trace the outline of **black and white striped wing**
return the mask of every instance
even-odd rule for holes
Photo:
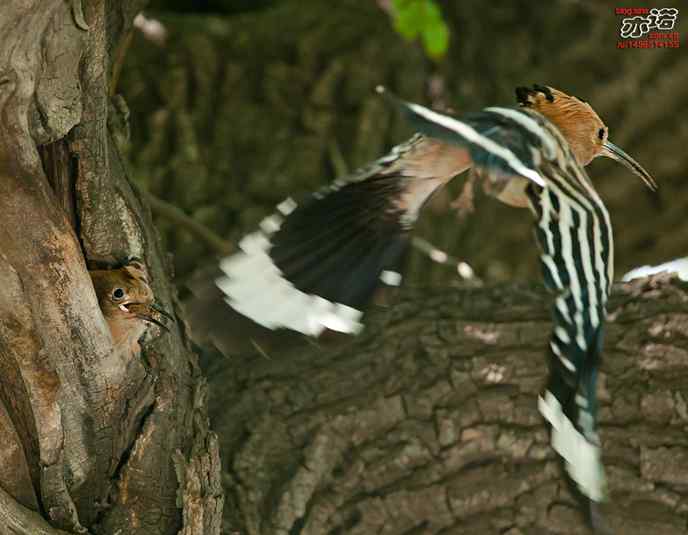
[[[527,191],[537,219],[536,237],[541,249],[541,265],[547,287],[556,293],[553,315],[554,331],[549,345],[550,361],[550,378],[546,392],[539,402],[540,411],[552,426],[552,446],[566,460],[568,472],[584,494],[593,501],[601,501],[605,494],[605,480],[601,459],[600,441],[596,431],[597,413],[596,384],[598,367],[601,355],[607,301],[613,275],[613,238],[608,212],[597,195],[591,195],[579,187],[557,167],[546,165],[543,170],[548,178],[548,186],[543,189],[532,187]]]
[[[288,199],[279,205],[276,213],[262,221],[259,230],[245,237],[240,244],[241,252],[223,260],[220,265],[223,275],[215,281],[226,301],[232,308],[260,325],[272,329],[288,329],[315,337],[326,329],[347,333],[357,333],[362,327],[360,320],[364,309],[380,285],[397,286],[401,283],[402,264],[408,247],[409,233],[423,204],[434,191],[470,164],[466,151],[415,135],[411,140],[394,148],[389,154],[349,177],[336,181],[300,202]]]
[[[488,108],[480,112],[466,114],[458,118],[439,113],[419,105],[403,101],[392,96],[388,96],[401,111],[413,128],[427,137],[468,150],[474,169],[488,180],[495,182],[506,181],[519,176],[541,187],[545,187],[545,181],[538,170],[543,158],[552,159],[557,158],[557,145],[555,140],[546,132],[535,118],[534,114],[511,108]]]
[[[398,179],[382,177],[378,180],[341,185],[336,196],[326,192],[299,205],[290,198],[280,204],[277,213],[263,220],[258,231],[244,237],[240,243],[242,252],[222,260],[220,267],[225,275],[215,281],[233,309],[270,329],[285,328],[315,337],[326,329],[347,333],[357,333],[362,327],[360,320],[363,307],[379,284],[398,285],[401,280],[400,265],[407,247],[408,233],[401,223],[402,214],[395,207],[392,200],[398,197]]]

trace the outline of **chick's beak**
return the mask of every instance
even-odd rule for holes
[[[629,169],[632,172],[641,178],[644,182],[652,191],[656,191],[658,187],[653,177],[636,161],[624,151],[614,144],[608,141],[605,141],[600,155],[606,156],[619,162]]]
[[[160,317],[174,321],[174,319],[171,315],[155,304],[135,303],[130,303],[128,307],[129,312],[139,319],[152,323],[160,327],[167,332],[171,330],[157,318],[162,318]]]

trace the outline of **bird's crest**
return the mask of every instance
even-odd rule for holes
[[[543,115],[557,126],[567,140],[579,164],[586,166],[594,158],[602,153],[608,130],[606,126],[597,114],[588,103],[580,99],[548,86],[534,84],[532,88],[522,87],[516,88],[516,97],[521,106],[535,110]]]

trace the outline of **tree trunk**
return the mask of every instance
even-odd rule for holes
[[[143,6],[142,0],[83,2],[79,0],[7,0],[0,11],[0,425],[3,438],[0,454],[0,533],[56,533],[60,530],[104,534],[219,534],[222,505],[217,439],[207,427],[206,389],[182,321],[166,336],[144,338],[141,351],[117,351],[97,301],[87,267],[116,267],[137,256],[145,262],[157,301],[170,311],[179,309],[165,256],[141,198],[131,186],[108,129],[109,87],[114,64],[129,34],[133,17]]]
[[[549,297],[540,289],[521,286],[408,292],[388,311],[376,311],[366,332],[343,348],[293,351],[287,355],[269,352],[252,360],[216,361],[211,368],[211,417],[222,438],[223,460],[228,486],[226,521],[228,531],[251,535],[488,534],[531,535],[589,533],[581,509],[552,450],[544,421],[537,411],[537,399],[547,377],[545,350],[550,334]],[[618,535],[685,534],[688,520],[688,285],[656,278],[616,287],[612,298],[600,384],[600,424],[611,499],[602,509],[606,523]]]

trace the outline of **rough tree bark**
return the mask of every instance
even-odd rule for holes
[[[590,533],[554,453],[536,401],[546,379],[545,349],[550,331],[548,296],[538,287],[504,286],[491,288],[410,291],[389,311],[375,313],[370,329],[346,347],[333,350],[301,350],[215,364],[209,372],[216,394],[210,401],[211,418],[221,437],[228,495],[226,525],[229,531],[254,535],[489,534],[532,535]],[[612,500],[602,508],[609,526],[619,535],[680,535],[688,528],[688,285],[660,278],[616,286],[611,304],[599,392],[601,432]]]
[[[79,1],[7,0],[0,10],[0,377],[0,533],[52,534],[64,532],[110,534],[219,534],[223,498],[220,484],[217,439],[208,429],[205,386],[182,321],[168,335],[144,341],[142,353],[115,351],[86,267],[122,265],[130,256],[144,259],[157,300],[168,310],[177,311],[178,304],[167,264],[147,210],[130,184],[108,129],[108,89],[114,61],[130,31],[132,20],[145,1]]]

